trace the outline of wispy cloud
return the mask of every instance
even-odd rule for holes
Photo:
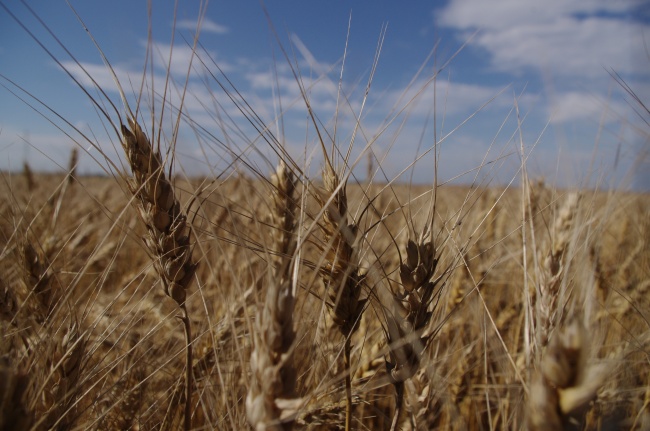
[[[558,94],[551,98],[548,104],[549,117],[553,124],[566,123],[573,121],[588,119],[595,120],[596,118],[599,122],[606,123],[617,120],[614,113],[627,110],[623,103],[617,100],[604,100],[592,93],[577,91],[568,91]],[[610,111],[613,115],[603,115]]]
[[[201,33],[205,33],[224,34],[229,33],[230,29],[226,26],[217,23],[213,21],[208,18],[204,18],[201,22],[201,27],[200,29]],[[193,20],[181,20],[175,25],[180,29],[184,29],[188,30],[195,31],[197,27],[197,21]]]

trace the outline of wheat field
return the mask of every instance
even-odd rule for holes
[[[102,94],[88,96],[113,129],[114,141],[123,150],[121,166],[104,159],[111,176],[77,175],[78,149],[72,151],[68,171],[57,174],[34,173],[26,162],[23,172],[3,172],[0,177],[0,327],[0,430],[208,430],[321,430],[650,429],[650,197],[645,193],[557,187],[526,175],[525,165],[510,186],[458,185],[433,179],[429,185],[380,180],[381,163],[368,165],[368,180],[357,182],[347,142],[331,142],[332,132],[310,108],[308,91],[300,85],[322,159],[316,170],[299,162],[261,122],[258,131],[275,154],[274,169],[261,171],[246,152],[236,154],[239,164],[212,176],[179,174],[174,162],[175,134],[161,145],[155,132],[166,127],[146,115],[122,92],[123,108],[108,109]],[[160,105],[181,122],[183,108],[164,99]],[[247,110],[248,121],[262,121]]]

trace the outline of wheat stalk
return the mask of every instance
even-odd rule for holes
[[[153,149],[149,140],[133,117],[128,118],[129,127],[122,125],[122,144],[133,174],[133,180],[129,182],[131,191],[138,201],[138,209],[147,229],[148,234],[145,238],[145,242],[154,259],[154,265],[163,283],[165,293],[177,303],[182,312],[180,318],[184,324],[186,343],[185,429],[189,430],[191,426],[192,362],[192,344],[190,320],[186,309],[186,297],[197,266],[192,257],[191,235],[193,230],[187,221],[187,217],[181,209],[171,184],[165,176],[163,160],[159,152]]]
[[[351,429],[352,401],[350,359],[351,345],[351,337],[358,328],[367,299],[361,297],[362,288],[365,282],[365,274],[360,270],[356,253],[357,243],[358,225],[354,223],[349,224],[347,215],[348,205],[345,182],[342,182],[328,161],[322,174],[324,186],[328,199],[321,199],[321,205],[324,209],[324,219],[320,226],[324,237],[325,243],[321,248],[324,254],[321,275],[324,281],[328,298],[327,304],[334,323],[344,337],[344,366],[346,393],[346,430]]]
[[[294,420],[286,417],[288,412],[283,401],[293,397],[295,388],[295,371],[290,363],[295,335],[293,324],[293,317],[295,297],[291,280],[292,259],[296,249],[295,231],[296,223],[295,215],[297,207],[294,194],[296,186],[295,178],[282,161],[272,177],[273,193],[273,203],[272,216],[276,227],[273,232],[276,249],[271,259],[274,264],[264,306],[257,313],[255,336],[255,346],[251,354],[250,364],[252,372],[252,380],[246,400],[246,412],[249,423],[258,431],[274,431],[291,430]]]
[[[432,313],[429,308],[436,294],[440,292],[442,275],[434,279],[439,259],[433,241],[426,241],[422,240],[417,243],[412,240],[408,240],[406,248],[406,259],[401,261],[400,268],[400,277],[403,290],[398,289],[392,292],[393,298],[394,312],[386,312],[388,345],[390,360],[386,359],[386,365],[389,377],[396,390],[396,409],[391,430],[397,429],[401,416],[404,392],[404,382],[417,372],[424,349],[428,341],[428,336],[424,336],[424,332],[430,320]]]

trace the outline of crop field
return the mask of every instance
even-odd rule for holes
[[[289,171],[280,170],[272,180],[233,177],[205,188],[205,182],[176,181],[174,195],[190,208],[192,278],[187,284],[183,307],[165,293],[165,258],[141,240],[151,235],[146,216],[124,181],[108,178],[3,174],[2,188],[2,323],[3,427],[12,429],[177,429],[184,419],[185,343],[181,314],[186,313],[192,326],[191,429],[246,429],[247,420],[273,428],[337,429],[344,427],[346,414],[345,382],[349,374],[352,428],[389,430],[396,410],[396,388],[403,391],[400,429],[520,429],[533,420],[535,429],[552,429],[543,420],[589,429],[648,427],[648,350],[650,200],[644,195],[552,190],[537,182],[526,189],[527,201],[522,205],[520,190],[441,187],[432,206],[432,187],[364,185],[347,186],[347,214],[332,218],[343,204],[323,211],[317,200],[345,196],[320,183],[280,181]],[[192,207],[189,202],[201,189],[205,197]]]
[[[98,158],[106,167],[107,176],[77,174],[81,147],[108,150],[87,134],[78,140],[67,168],[55,173],[34,172],[26,161],[22,172],[0,172],[0,430],[433,430],[577,430],[650,429],[650,195],[618,190],[558,187],[527,175],[525,156],[515,179],[507,185],[445,183],[437,177],[438,155],[428,185],[380,176],[382,159],[368,157],[368,175],[359,181],[356,174],[373,145],[369,143],[355,162],[350,156],[361,115],[348,141],[338,140],[334,122],[322,121],[310,106],[310,97],[296,65],[291,62],[305,107],[319,166],[307,166],[289,152],[249,106],[241,112],[273,155],[269,171],[259,168],[258,154],[223,145],[236,162],[212,175],[192,175],[174,163],[179,124],[192,122],[183,116],[182,98],[130,99],[120,87],[122,105],[87,84],[89,99],[111,134],[121,162]],[[233,88],[224,91],[245,105]]]

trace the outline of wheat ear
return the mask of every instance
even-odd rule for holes
[[[348,205],[346,191],[346,184],[341,181],[328,162],[323,172],[324,187],[329,197],[321,202],[324,207],[324,222],[320,224],[326,242],[322,249],[324,256],[324,263],[321,272],[326,288],[328,299],[327,304],[334,323],[338,328],[345,338],[344,345],[344,367],[346,391],[346,431],[351,428],[352,400],[350,365],[351,337],[358,327],[367,299],[361,297],[361,291],[366,277],[360,270],[356,253],[358,225],[354,223],[348,225],[347,218]]]
[[[37,306],[35,312],[35,316],[38,322],[41,323],[48,319],[54,310],[56,299],[56,294],[53,287],[53,276],[45,257],[35,249],[29,241],[25,240],[21,245],[20,252],[23,265],[23,281],[28,292],[36,298],[34,302]]]
[[[579,196],[576,192],[568,195],[556,218],[552,228],[550,243],[541,258],[542,263],[539,287],[539,331],[541,346],[545,346],[558,318],[557,313],[558,309],[557,302],[560,295],[560,289],[562,282],[567,258],[566,253],[570,243],[573,224],[579,201]]]
[[[73,407],[81,388],[80,382],[86,342],[84,335],[79,330],[78,323],[72,322],[69,327],[55,347],[54,357],[56,361],[52,366],[56,370],[53,395],[57,405],[48,413],[46,423],[48,429],[72,429],[77,415],[68,412]]]
[[[192,356],[191,328],[186,306],[186,295],[193,278],[197,265],[192,258],[191,236],[192,230],[171,185],[164,172],[164,164],[160,153],[154,150],[150,142],[134,118],[128,118],[129,127],[121,125],[123,147],[130,165],[133,176],[129,186],[138,203],[137,207],[149,233],[145,238],[145,242],[154,260],[155,267],[163,283],[165,293],[177,303],[182,312],[180,317],[184,324],[186,339],[186,379],[185,430],[191,429]]]
[[[76,178],[77,174],[76,173],[78,162],[79,156],[77,147],[73,147],[70,156],[68,164],[68,173],[66,179],[68,183],[72,183]]]
[[[294,397],[295,383],[295,371],[290,363],[292,348],[295,338],[293,323],[293,310],[295,300],[291,278],[291,264],[296,248],[295,230],[296,222],[295,216],[297,207],[294,195],[296,184],[295,178],[282,161],[272,177],[273,193],[272,217],[276,227],[273,231],[273,238],[276,249],[273,254],[271,260],[274,265],[264,307],[257,312],[255,335],[255,346],[251,354],[252,381],[246,400],[246,412],[249,423],[258,431],[281,431],[290,430],[293,426],[293,419],[283,418],[283,408],[281,400],[286,400]]]
[[[419,368],[421,356],[427,343],[428,338],[423,335],[432,315],[429,307],[436,293],[440,291],[442,277],[434,278],[439,259],[436,255],[436,251],[433,241],[423,241],[416,242],[409,240],[406,247],[406,259],[401,262],[400,269],[400,276],[403,292],[399,289],[393,292],[395,312],[386,314],[388,328],[387,332],[390,361],[386,360],[388,375],[396,390],[396,409],[391,429],[396,430],[399,423],[402,409],[404,390],[404,382],[415,374]]]
[[[25,180],[25,182],[27,186],[27,190],[31,193],[35,188],[36,183],[34,177],[32,170],[28,162],[24,160],[23,165],[23,176]]]
[[[603,365],[588,364],[588,342],[584,326],[575,318],[560,329],[550,341],[542,357],[540,366],[531,383],[528,410],[529,429],[533,431],[563,429],[571,420],[575,421],[578,413],[585,406],[595,397],[606,376],[606,370]]]

